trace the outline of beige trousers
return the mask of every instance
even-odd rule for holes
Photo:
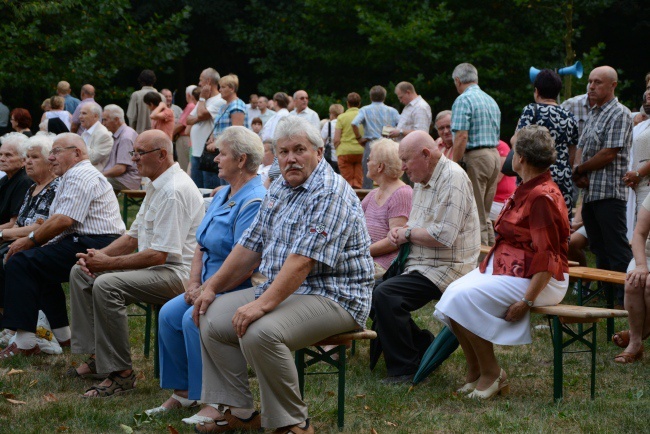
[[[498,175],[501,169],[500,158],[496,148],[484,148],[471,151],[465,153],[463,160],[466,163],[468,176],[472,184],[480,222],[481,230],[481,245],[494,245],[494,230],[489,216],[497,185],[497,181]]]
[[[183,171],[187,171],[190,159],[190,136],[179,136],[175,143],[178,162],[180,166]]]
[[[243,337],[239,340],[234,331],[231,321],[236,309],[254,300],[255,288],[250,288],[222,295],[212,303],[200,322],[203,369],[202,401],[243,408],[253,408],[254,404],[248,383],[247,362],[255,370],[259,384],[261,403],[262,427],[275,428],[300,423],[308,418],[307,407],[301,398],[296,367],[291,352],[309,345],[335,334],[353,330],[359,327],[349,313],[336,303],[324,297],[313,295],[291,295],[274,310],[251,324]]]
[[[118,271],[102,273],[94,279],[82,272],[79,266],[75,265],[72,269],[70,275],[71,321],[71,353],[88,354],[96,354],[97,372],[106,373],[132,369],[130,352],[128,319],[126,306],[138,302],[162,305],[172,298],[184,291],[184,284],[175,272],[165,265],[139,270]]]

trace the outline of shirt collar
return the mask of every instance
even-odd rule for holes
[[[126,128],[126,124],[124,122],[113,135],[113,136],[114,139],[118,139],[122,134]]]
[[[539,175],[531,179],[527,182],[523,183],[515,190],[515,194],[519,197],[524,197],[528,195],[534,188],[543,183],[551,180],[550,170],[546,170],[546,171]]]
[[[321,187],[322,185],[321,179],[325,171],[329,165],[323,157],[316,167],[307,179],[301,185],[294,187],[287,183],[287,181],[283,179],[283,183],[284,187],[292,190],[303,189],[307,191],[314,190]]]
[[[408,106],[413,106],[417,104],[422,98],[419,94],[418,96],[409,102]]]
[[[180,167],[178,163],[174,163],[173,165],[166,170],[158,177],[150,183],[153,188],[157,190],[161,188],[173,177],[175,173],[181,171]]]
[[[99,121],[98,121],[94,124],[88,129],[83,134],[88,133],[88,135],[92,136],[92,135],[97,128],[97,126],[99,123]]]

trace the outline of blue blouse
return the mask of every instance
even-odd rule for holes
[[[197,230],[196,237],[201,249],[204,253],[201,279],[203,283],[218,271],[240,237],[256,217],[266,190],[262,184],[260,176],[256,176],[244,185],[233,197],[229,198],[230,190],[230,185],[226,186],[216,194],[205,216]],[[233,290],[251,287],[251,281],[248,279]]]

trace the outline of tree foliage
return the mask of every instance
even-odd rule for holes
[[[22,94],[23,100],[30,94],[42,99],[42,95],[52,95],[58,80],[68,80],[76,90],[86,82],[92,83],[101,93],[100,98],[115,100],[125,97],[131,89],[116,86],[113,80],[124,69],[169,68],[169,62],[182,56],[188,51],[184,36],[178,37],[183,22],[189,18],[190,8],[184,8],[179,12],[166,17],[163,26],[161,17],[154,14],[147,19],[137,22],[131,14],[131,6],[128,0],[35,0],[7,1],[0,2],[0,14],[3,18],[0,28],[0,38],[3,42],[3,54],[0,58],[0,86]]]

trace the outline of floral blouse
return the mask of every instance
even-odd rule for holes
[[[568,244],[570,229],[565,201],[562,194],[553,180],[549,170],[519,186],[512,196],[507,200],[501,213],[495,223],[494,229],[497,234],[495,244],[480,266],[480,271],[484,273],[489,259],[493,254],[493,275],[505,275],[526,278],[531,278],[534,274],[546,271],[559,281],[564,281],[564,273],[568,273]]]
[[[28,190],[20,210],[16,223],[20,227],[29,226],[36,223],[41,223],[49,218],[49,212],[50,206],[56,194],[60,182],[60,178],[56,178],[42,189],[38,195],[32,196],[37,184],[33,184]]]

